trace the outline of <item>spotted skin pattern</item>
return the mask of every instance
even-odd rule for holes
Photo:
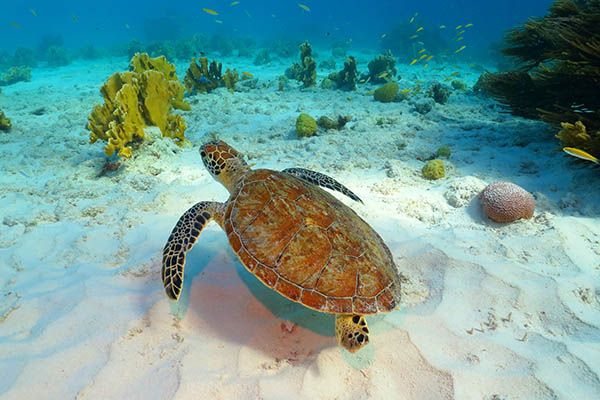
[[[347,349],[350,353],[355,353],[369,343],[369,330],[364,316],[360,315],[337,315],[336,320],[335,329],[336,333],[336,337],[341,346]]]
[[[162,279],[167,296],[173,300],[178,300],[182,289],[185,261],[185,254],[192,248],[199,236],[203,228],[213,219],[222,226],[224,208],[222,203],[212,202],[199,202],[185,212],[180,218],[169,237],[163,250],[162,269]]]
[[[337,191],[345,195],[354,200],[364,204],[360,198],[350,190],[334,179],[324,174],[311,170],[300,168],[289,168],[284,170],[281,172],[287,173],[310,183],[336,191]]]

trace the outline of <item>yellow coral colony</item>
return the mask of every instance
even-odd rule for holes
[[[113,74],[100,89],[105,101],[104,105],[96,105],[88,118],[88,127],[92,144],[99,139],[106,141],[105,154],[109,157],[117,151],[118,156],[131,157],[131,149],[130,145],[135,139],[140,140],[144,138],[144,128],[151,125],[157,126],[164,136],[174,138],[178,145],[183,145],[186,140],[184,134],[186,127],[184,119],[178,114],[169,114],[171,107],[186,110],[191,108],[183,99],[184,88],[175,73],[175,67],[167,62],[164,56],[150,59],[147,54],[138,54],[132,58],[130,65],[131,71]]]

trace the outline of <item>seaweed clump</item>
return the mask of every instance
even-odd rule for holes
[[[589,1],[556,0],[546,16],[532,19],[508,32],[504,39],[507,45],[501,52],[519,61],[520,69],[496,73],[485,72],[480,77],[474,89],[491,96],[514,115],[532,119],[540,119],[563,129],[556,135],[564,146],[580,148],[595,156],[600,157],[600,52],[600,1]]]
[[[20,66],[16,67],[10,67],[7,72],[3,74],[0,78],[0,86],[4,86],[13,84],[22,81],[29,82],[31,78],[31,73],[29,68],[25,66]]]
[[[286,70],[286,75],[288,78],[297,80],[303,82],[304,87],[311,87],[316,85],[316,69],[317,65],[315,61],[312,57],[312,48],[308,42],[304,42],[299,47],[301,52],[300,57],[300,63],[297,62],[293,63],[291,67]]]
[[[8,131],[11,129],[12,125],[11,120],[7,118],[1,109],[0,110],[0,131]]]
[[[436,103],[441,104],[445,104],[448,100],[451,93],[451,90],[447,87],[439,83],[434,83],[428,91],[426,96],[433,98]]]
[[[396,75],[397,71],[395,68],[395,59],[393,56],[391,51],[388,51],[387,53],[379,55],[372,60],[368,64],[368,74],[364,74],[361,76],[361,80],[369,81],[376,84],[379,83],[384,83],[388,81],[388,79]]]

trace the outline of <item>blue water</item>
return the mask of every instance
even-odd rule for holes
[[[465,52],[475,53],[487,47],[491,42],[499,41],[506,30],[530,17],[545,15],[551,0],[532,0],[528,1],[506,0],[493,2],[468,0],[443,1],[439,0],[405,1],[392,0],[367,2],[363,1],[303,1],[310,9],[310,13],[299,7],[297,1],[240,1],[238,5],[230,6],[231,1],[216,1],[173,2],[132,0],[127,2],[111,1],[94,2],[82,1],[3,1],[0,19],[0,50],[11,53],[19,46],[37,48],[44,36],[59,37],[68,50],[91,44],[97,47],[106,48],[136,39],[144,43],[165,39],[182,39],[195,33],[249,36],[258,42],[283,35],[302,41],[307,39],[316,45],[326,45],[335,41],[352,39],[350,46],[376,49],[380,42],[380,36],[401,22],[405,22],[418,13],[413,24],[434,27],[444,24],[452,31],[456,25],[474,24],[471,36],[464,41],[469,45]],[[202,8],[218,11],[218,16],[207,14]]]

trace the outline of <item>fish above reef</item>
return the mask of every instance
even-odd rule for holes
[[[16,28],[20,29],[22,27],[18,24],[13,22],[9,22],[10,25]]]
[[[458,25],[458,27],[457,25],[455,29],[458,30],[462,28],[462,25]]]
[[[215,20],[216,23],[222,24],[224,22],[221,20]]]
[[[423,49],[419,51],[418,54],[420,54],[426,51],[426,49]]]
[[[71,16],[74,21],[77,22],[78,22],[78,20],[76,16],[74,15]]]
[[[414,34],[416,35],[412,35],[411,37],[408,38],[410,39],[414,39],[418,37],[418,35]]]
[[[386,37],[386,34],[385,33],[381,35],[381,37],[382,39]]]
[[[584,151],[576,148],[569,147],[565,147],[564,146],[563,151],[572,156],[598,164],[600,164],[600,160],[599,159]]]
[[[310,12],[310,8],[307,6],[303,4],[299,3],[298,2],[298,6],[303,9],[309,12]]]
[[[460,48],[455,51],[455,53],[458,53],[466,48],[466,46],[464,45],[460,47]]]
[[[211,81],[205,77],[200,77],[199,79],[198,77],[198,82],[210,83]]]
[[[417,32],[421,31],[425,28],[422,27],[419,27],[416,31]]]
[[[404,94],[409,92],[412,90],[409,88],[407,89],[405,89],[399,92],[400,94]]]
[[[413,22],[415,18],[414,16],[410,19],[409,24]]]
[[[35,10],[31,9],[29,11],[35,16],[37,16],[37,14]]]
[[[219,15],[219,13],[213,10],[205,8],[202,8],[203,11],[209,14],[214,15]]]
[[[240,3],[239,1],[235,1],[230,4],[230,6],[232,6],[236,5]]]
[[[473,26],[473,24],[471,23],[467,24],[463,27],[468,28]]]
[[[388,72],[383,72],[377,76],[379,77],[377,78],[383,78],[387,76],[388,74]]]
[[[244,71],[243,70],[242,74],[247,77],[252,78],[254,78],[254,75],[248,72]]]
[[[440,25],[439,29],[440,27],[440,29],[444,29],[447,27],[444,25]]]
[[[417,62],[418,62],[418,59],[415,59],[408,65],[411,66]]]
[[[426,61],[430,61],[434,56],[435,55],[431,55],[429,56],[424,60]]]

